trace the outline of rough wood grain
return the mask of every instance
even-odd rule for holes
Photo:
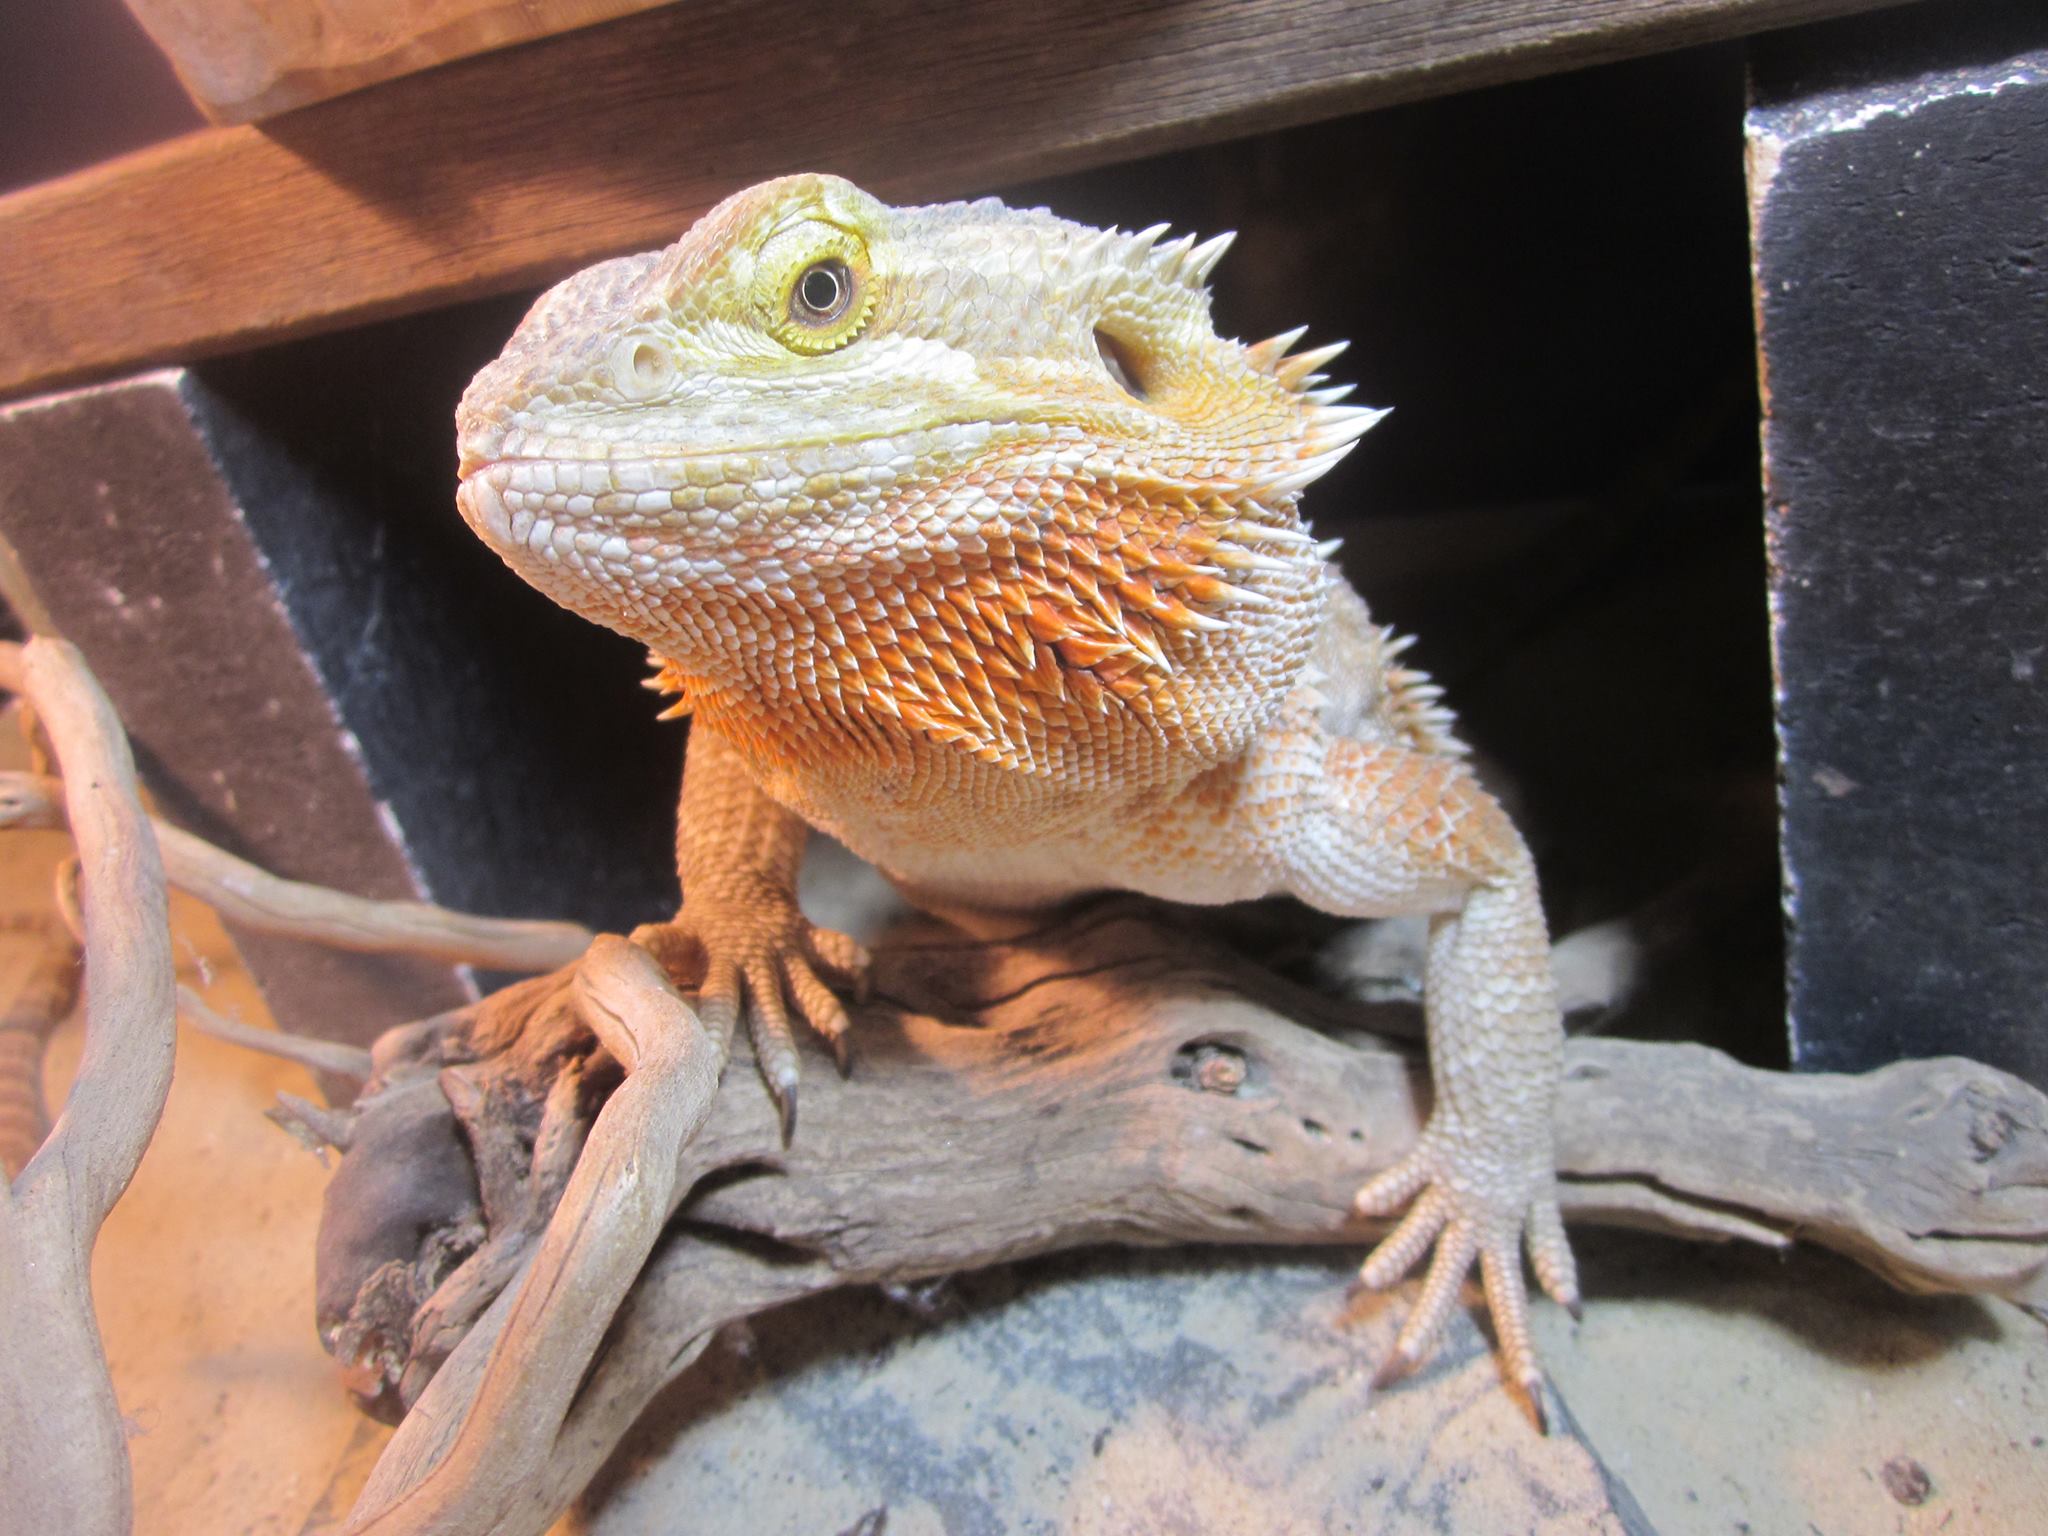
[[[1876,0],[1388,0],[1361,6],[1345,0],[1050,0],[1030,6],[946,7],[919,0],[874,0],[821,10],[806,0],[694,0],[392,82],[254,127],[211,129],[0,200],[0,396],[157,361],[192,357],[551,279],[600,257],[668,242],[717,197],[764,176],[805,168],[842,172],[895,201],[948,195],[1408,99],[1870,8]]]
[[[359,1501],[351,1529],[403,1530],[408,1490],[434,1477],[436,1531],[541,1532],[586,1483],[653,1394],[683,1371],[722,1324],[837,1285],[914,1280],[1079,1244],[1364,1242],[1349,1196],[1364,1177],[1398,1157],[1419,1131],[1427,1082],[1416,1063],[1362,1035],[1335,1039],[1296,1021],[1339,1013],[1133,902],[1116,900],[1007,943],[973,942],[932,930],[884,946],[849,1080],[814,1058],[798,1138],[784,1149],[771,1103],[745,1062],[736,1063],[686,1154],[676,1188],[691,1191],[597,1351],[532,1357],[496,1343],[506,1319],[529,1308],[516,1281],[488,1307],[418,1397]],[[1792,1234],[1846,1252],[1910,1289],[2001,1293],[2037,1309],[2048,1303],[2048,1098],[1998,1071],[1955,1059],[1897,1065],[1863,1077],[1794,1077],[1748,1069],[1705,1047],[1574,1041],[1560,1114],[1564,1204],[1572,1218],[1784,1245]],[[455,1105],[477,1157],[485,1207],[515,1205],[491,1186],[517,1184],[534,1144],[490,1131],[530,1126],[564,1063],[587,1055],[567,973],[536,980],[385,1046],[359,1125],[420,1114],[426,1085],[457,1061],[494,1086]],[[352,1149],[331,1190],[321,1245],[323,1308],[336,1271],[373,1277],[348,1291],[359,1313],[398,1293],[374,1274],[410,1255],[341,1251],[367,1224],[359,1201],[463,1181],[415,1162],[402,1189]],[[527,1425],[498,1447],[470,1407],[486,1371],[582,1383],[548,1436]],[[403,1315],[328,1327],[331,1340],[405,1337]],[[585,1237],[594,1213],[569,1195],[553,1224]]]
[[[502,1343],[467,1404],[462,1433],[453,1448],[397,1502],[360,1527],[365,1534],[500,1529],[501,1512],[477,1495],[504,1463],[527,1464],[547,1457],[580,1386],[582,1368],[534,1375],[524,1368],[533,1360],[590,1361],[677,1205],[693,1183],[683,1153],[710,1111],[729,1052],[729,1037],[703,1025],[646,951],[613,934],[600,937],[574,973],[578,1012],[627,1075],[599,1113],[561,1201],[576,1219],[550,1223],[502,1326]]]
[[[260,0],[224,7],[215,0],[124,0],[129,9],[170,61],[194,103],[214,122],[246,122],[480,52],[548,36],[662,4],[666,0]]]

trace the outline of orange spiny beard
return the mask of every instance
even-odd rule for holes
[[[1196,769],[1228,752],[1208,717],[1241,709],[1242,699],[1215,709],[1216,676],[1256,633],[1273,697],[1271,667],[1304,648],[1320,604],[1322,566],[1287,497],[1270,509],[1218,486],[1070,474],[983,460],[916,498],[872,513],[881,523],[922,528],[964,492],[980,510],[904,551],[889,567],[802,570],[787,586],[759,592],[729,589],[678,600],[677,628],[726,635],[735,643],[722,678],[666,658],[653,684],[745,749],[764,771],[802,778],[858,773],[910,746],[950,748],[997,767],[1064,779],[1084,768],[1089,746],[1146,738]]]

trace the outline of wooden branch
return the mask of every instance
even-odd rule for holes
[[[1376,0],[1057,0],[936,10],[920,0],[867,0],[822,11],[808,0],[693,0],[382,85],[254,127],[204,130],[0,201],[0,397],[540,283],[604,256],[667,243],[716,199],[758,178],[804,169],[837,170],[896,200],[942,197],[1415,98],[1869,9],[1885,0]]]
[[[89,1262],[100,1225],[134,1173],[159,1119],[169,1090],[174,1045],[173,976],[163,867],[140,799],[125,733],[77,651],[62,641],[39,636],[24,647],[0,646],[0,685],[31,699],[65,773],[65,809],[78,855],[87,976],[85,1046],[62,1117],[12,1186],[0,1185],[0,1446],[0,1479],[12,1517],[26,1529],[56,1533],[126,1532],[131,1518],[131,1481],[122,1424],[93,1317]]]
[[[179,1018],[201,1032],[249,1050],[294,1062],[314,1072],[325,1072],[361,1083],[369,1078],[373,1069],[370,1051],[336,1041],[292,1034],[283,1030],[255,1028],[219,1014],[188,987],[177,988]]]
[[[682,1152],[707,1117],[728,1055],[729,1039],[706,1030],[647,952],[616,936],[604,936],[573,972],[578,1013],[627,1074],[599,1116],[544,1238],[496,1335],[496,1347],[460,1417],[440,1421],[429,1464],[387,1505],[350,1528],[365,1533],[497,1529],[504,1513],[489,1496],[503,1467],[533,1463],[548,1454],[606,1330],[684,1192]]]
[[[685,1369],[719,1327],[784,1301],[844,1284],[915,1280],[1084,1243],[1364,1243],[1371,1230],[1350,1211],[1351,1192],[1413,1142],[1427,1101],[1421,1065],[1364,1037],[1354,1044],[1299,1025],[1298,995],[1134,902],[1114,902],[1008,945],[960,941],[926,930],[879,953],[876,1002],[860,1011],[854,1074],[843,1082],[814,1054],[796,1143],[783,1149],[773,1109],[752,1071],[732,1071],[690,1148],[683,1186],[696,1186],[614,1318],[604,1351],[572,1400],[550,1399],[551,1438],[521,1441],[516,1456],[469,1459],[435,1503],[434,1531],[542,1532],[584,1485],[652,1395]],[[2048,1097],[1995,1070],[1953,1060],[1903,1064],[1863,1077],[1792,1077],[1745,1068],[1706,1048],[1582,1039],[1569,1049],[1560,1148],[1567,1215],[1717,1240],[1738,1235],[1783,1246],[1793,1234],[1841,1250],[1911,1288],[1995,1293],[2048,1307]],[[559,1064],[591,1049],[559,1002],[572,982],[561,974],[487,1001],[439,1034],[413,1034],[364,1102],[364,1115],[446,1059],[473,1059],[496,1083],[501,1114],[542,1094]],[[353,1517],[364,1530],[425,1530],[397,1517],[409,1488],[435,1471],[484,1374],[519,1370],[501,1296],[441,1367],[390,1444]],[[584,1231],[600,1217],[573,1189],[560,1208]],[[536,1383],[559,1364],[551,1359],[528,1362]],[[323,1248],[323,1268],[347,1261]]]
[[[276,876],[160,819],[151,819],[170,883],[198,897],[228,921],[258,931],[354,951],[406,953],[503,970],[545,971],[574,961],[591,943],[592,933],[581,925],[565,921],[500,919],[467,914],[416,901],[378,901]],[[0,827],[64,827],[65,821],[60,781],[19,772],[0,772]]]

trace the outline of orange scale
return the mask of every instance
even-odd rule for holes
[[[1027,625],[1034,638],[1048,644],[1065,636],[1071,631],[1071,625],[1066,616],[1057,611],[1051,604],[1041,599],[1032,602],[1025,616]]]
[[[1069,685],[1075,697],[1089,709],[1099,711],[1109,708],[1109,696],[1091,673],[1084,670],[1078,670],[1068,674]]]
[[[1116,583],[1116,589],[1132,607],[1144,612],[1150,612],[1166,606],[1160,594],[1150,581],[1142,577],[1131,577]]]
[[[1056,646],[1060,656],[1068,665],[1079,668],[1094,668],[1099,664],[1121,654],[1124,648],[1122,642],[1087,638],[1075,636],[1060,640]]]

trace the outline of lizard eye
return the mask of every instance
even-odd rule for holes
[[[841,349],[863,333],[881,290],[862,236],[831,224],[807,220],[775,233],[757,257],[760,287],[756,290],[764,328],[778,341],[799,355],[816,356]]]
[[[800,324],[827,325],[838,320],[850,306],[853,294],[853,277],[846,265],[836,259],[828,259],[813,264],[804,270],[792,289],[789,308],[790,318]]]

